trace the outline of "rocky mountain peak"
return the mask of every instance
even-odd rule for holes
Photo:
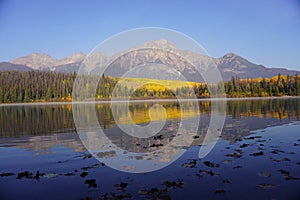
[[[43,53],[39,53],[35,52],[35,53],[30,54],[32,55],[24,56],[27,57],[38,58],[41,57],[46,58],[50,58],[52,57],[47,54]]]
[[[78,52],[66,58],[60,59],[56,59],[44,53],[33,53],[30,55],[18,58],[14,60],[10,61],[10,63],[17,64],[25,65],[34,69],[41,69],[51,67],[55,67],[55,66],[81,62],[84,60],[85,56],[86,55],[81,52]]]
[[[18,64],[25,65],[34,69],[39,69],[42,67],[49,66],[47,65],[52,65],[55,61],[52,57],[46,54],[42,53],[34,53],[32,54],[27,56],[21,57],[11,61],[10,62],[14,64]]]
[[[72,63],[81,62],[85,59],[86,55],[85,54],[81,52],[78,52],[74,54],[66,58],[65,58],[62,60],[63,64],[67,64]]]
[[[173,49],[171,50],[177,49],[176,45],[174,45],[174,44],[170,42],[165,39],[161,39],[157,40],[145,42],[143,45],[142,43],[142,46],[151,47],[165,49]]]
[[[218,64],[230,63],[234,62],[239,63],[245,63],[250,62],[245,59],[241,57],[234,53],[228,53],[226,54],[225,55],[221,57],[216,59],[216,61],[215,59],[216,64],[220,65]]]
[[[110,59],[112,59],[111,68],[107,71],[116,76],[120,76],[129,69],[134,66],[143,66],[148,63],[152,65],[151,69],[156,70],[160,69],[154,67],[162,64],[173,67],[191,80],[199,80],[195,67],[185,60],[186,59],[194,63],[199,63],[199,67],[204,63],[210,62],[212,58],[192,51],[177,49],[176,45],[164,39],[148,41],[134,48],[123,55],[114,59],[99,52],[93,52],[92,54],[86,55],[82,52],[78,52],[68,57],[61,59],[56,59],[44,53],[34,53],[30,55],[18,58],[10,62],[12,64],[2,63],[2,69],[21,69],[27,70],[26,66],[33,69],[48,70],[59,72],[70,72],[77,71],[82,64],[85,65],[88,71],[94,70],[95,66],[100,66],[105,63]],[[279,73],[283,75],[289,74],[292,75],[299,72],[285,69],[273,68],[267,68],[261,65],[257,65],[234,53],[228,53],[221,57],[213,59],[215,62],[224,80],[229,80],[233,77],[247,78],[266,77],[271,77],[276,75]],[[153,47],[153,50],[145,49],[145,47]],[[13,64],[24,65],[23,66],[13,66]],[[182,57],[176,55],[181,53]],[[134,50],[141,49],[138,51]]]
[[[229,58],[238,57],[238,55],[234,53],[231,52],[226,54],[222,57],[225,58]]]

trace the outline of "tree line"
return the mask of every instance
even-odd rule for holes
[[[35,71],[24,72],[10,71],[6,71],[4,72],[0,72],[0,103],[26,102],[38,101],[45,100],[43,101],[56,100],[63,100],[66,98],[71,97],[72,90],[72,86],[75,80],[76,74],[47,72]]]
[[[116,94],[120,97],[124,94],[130,94],[134,98],[149,98],[153,97],[168,98],[175,98],[176,96],[189,97],[205,98],[209,97],[211,92],[217,92],[224,88],[227,97],[254,97],[277,96],[300,96],[300,78],[297,74],[292,76],[290,75],[283,76],[279,74],[272,78],[241,79],[234,77],[230,80],[225,82],[209,86],[202,83],[195,83],[191,86],[185,86],[174,89],[169,89],[160,85],[144,85],[133,90],[130,85],[117,85],[119,78],[114,78],[107,76],[102,76],[99,80],[97,88],[92,88],[89,82],[98,80],[97,77],[85,75],[83,76],[85,91],[90,90],[89,94],[94,94],[96,90],[96,95],[90,97],[99,99],[108,98],[112,96],[114,89]],[[10,71],[0,72],[0,103],[30,102],[49,101],[72,101],[72,95],[73,85],[77,75],[76,72],[72,73],[65,73],[34,71],[24,72]]]
[[[283,76],[279,74],[271,78],[267,78],[245,79],[240,79],[237,77],[232,77],[232,79],[228,81],[224,84],[226,94],[230,97],[255,97],[278,96],[300,96],[300,79],[299,75],[295,74],[294,76],[289,75]]]

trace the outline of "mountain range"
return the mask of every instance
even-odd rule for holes
[[[155,70],[155,65],[163,64],[172,66],[190,80],[199,80],[199,78],[195,77],[195,70],[192,65],[171,54],[167,51],[163,51],[160,49],[169,49],[179,53],[190,60],[203,59],[203,55],[198,54],[190,51],[177,49],[175,45],[163,39],[160,40],[150,41],[139,46],[140,48],[145,47],[153,47],[152,51],[143,50],[135,51],[134,49],[112,63],[110,65],[110,70],[114,70],[114,76],[121,75],[132,66],[136,66],[145,63],[153,62],[152,70]],[[0,71],[6,71],[10,70],[21,71],[40,70],[44,71],[67,72],[72,72],[77,71],[86,57],[81,51],[63,59],[56,59],[46,54],[39,53],[35,53],[6,62],[0,62]],[[240,56],[233,53],[226,53],[223,57],[217,58],[212,58],[216,64],[224,80],[228,80],[232,77],[247,78],[255,78],[259,77],[266,78],[275,76],[279,74],[284,75],[288,74],[293,75],[300,72],[298,71],[281,68],[268,68],[262,65],[255,64]],[[92,65],[100,61],[108,61],[109,57],[101,53],[96,53],[89,57],[88,63]],[[109,75],[109,69],[107,74]]]

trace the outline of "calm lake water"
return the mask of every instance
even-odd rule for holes
[[[167,120],[160,134],[147,139],[143,138],[134,138],[124,133],[116,124],[110,104],[101,103],[94,105],[98,121],[107,138],[126,155],[134,153],[127,162],[146,159],[143,153],[154,151],[167,145],[176,135],[176,131],[180,125],[182,119],[189,120],[199,117],[200,121],[198,130],[190,146],[179,149],[183,153],[178,159],[161,169],[152,172],[140,173],[132,173],[113,169],[106,164],[121,154],[111,150],[107,151],[103,150],[97,154],[98,160],[88,152],[77,134],[73,117],[71,104],[57,105],[40,105],[0,106],[0,199],[141,199],[300,199],[300,98],[288,98],[287,99],[231,100],[226,102],[226,115],[223,130],[211,152],[204,158],[199,159],[198,154],[210,121],[211,111],[211,103],[207,101],[198,101],[198,110],[188,106],[183,114],[179,102],[159,102],[166,110]],[[148,111],[155,102],[130,103],[129,112],[120,112],[118,116],[118,123],[128,125],[128,114],[139,126],[147,126],[151,120],[160,121],[160,114],[154,115],[158,118],[151,118]],[[147,160],[155,159],[148,156]],[[160,159],[162,163],[168,161]],[[154,109],[152,112],[159,112]]]

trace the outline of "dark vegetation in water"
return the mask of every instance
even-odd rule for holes
[[[15,149],[25,149],[29,152],[38,152],[55,148],[58,144],[60,150],[54,153],[50,162],[55,168],[43,168],[43,166],[30,166],[30,160],[24,165],[0,170],[0,180],[6,187],[10,187],[17,191],[25,185],[30,185],[34,191],[36,187],[50,186],[55,187],[68,188],[56,183],[70,183],[70,187],[76,187],[81,188],[81,193],[76,197],[86,199],[168,199],[187,194],[195,184],[197,187],[194,191],[198,196],[202,192],[209,197],[204,199],[233,199],[230,195],[241,194],[240,188],[246,188],[254,193],[246,194],[250,197],[259,199],[260,195],[278,194],[286,189],[290,189],[287,195],[298,192],[294,188],[298,188],[300,181],[299,167],[300,137],[293,132],[285,131],[292,126],[291,122],[299,127],[300,105],[300,99],[295,98],[287,100],[281,99],[241,101],[227,101],[227,115],[224,128],[218,144],[210,155],[202,159],[189,155],[191,149],[195,149],[202,144],[203,135],[199,133],[194,138],[194,142],[185,156],[170,165],[170,169],[166,169],[165,173],[155,172],[151,174],[129,175],[111,171],[104,163],[96,162],[91,154],[84,149],[76,149],[79,138],[70,137],[70,133],[62,133],[65,131],[73,131],[72,110],[70,105],[32,106],[14,106],[0,107],[0,130],[4,152],[2,156],[9,156],[6,150],[11,147]],[[141,140],[131,140],[112,131],[109,136],[113,141],[123,141],[115,144],[123,148],[132,144],[130,151],[139,152],[164,148],[172,138],[176,129],[176,123],[166,123],[168,131],[156,135],[150,138],[148,145]],[[109,106],[97,105],[97,113],[101,126],[106,126],[108,130],[112,130],[114,123]],[[132,115],[142,113],[150,106],[143,103],[129,109]],[[198,102],[201,109],[201,117],[208,115],[211,105],[207,102]],[[161,104],[172,111],[179,109],[176,103]],[[67,156],[58,158],[61,152],[62,148],[73,149],[72,154],[68,151]],[[111,157],[116,156],[115,152],[109,151],[105,154],[99,154],[99,157]],[[270,126],[282,126],[280,132],[276,133],[277,128],[273,127],[269,130],[265,128]],[[14,159],[13,153],[11,159],[4,159],[3,167]],[[142,160],[142,157],[135,156],[129,159]],[[211,187],[205,191],[198,191],[197,188],[206,188]],[[200,127],[202,133],[202,125],[209,124],[204,120]],[[24,134],[24,137],[18,137],[18,134]],[[294,199],[286,197],[277,199]],[[34,155],[37,159],[41,155]],[[15,188],[15,183],[20,186]],[[45,194],[39,194],[41,198]],[[26,143],[22,142],[25,137]],[[274,130],[276,134],[272,136]]]
[[[227,196],[238,192],[236,184],[243,184],[242,182],[237,183],[235,178],[226,174],[232,170],[238,176],[247,177],[247,171],[243,171],[247,166],[243,161],[247,159],[254,163],[256,159],[266,159],[272,167],[260,168],[255,169],[256,173],[255,182],[251,179],[247,180],[256,190],[269,191],[273,191],[279,189],[288,183],[291,184],[296,183],[300,179],[294,174],[298,174],[297,169],[288,167],[294,164],[299,165],[299,160],[295,160],[293,156],[300,146],[291,145],[291,149],[287,150],[285,144],[279,143],[273,144],[271,140],[262,134],[242,137],[236,143],[227,145],[220,149],[220,155],[218,159],[211,157],[207,157],[204,159],[187,159],[181,162],[178,167],[188,171],[188,176],[184,174],[168,179],[162,178],[158,184],[148,187],[136,185],[136,180],[132,177],[126,181],[123,180],[112,184],[110,192],[101,190],[102,183],[101,179],[105,177],[93,176],[95,169],[100,170],[107,166],[102,163],[91,163],[87,166],[84,162],[76,169],[62,173],[52,171],[45,173],[42,169],[34,170],[22,170],[18,172],[6,172],[0,171],[0,179],[6,179],[15,177],[16,181],[24,181],[28,179],[33,181],[32,184],[38,184],[47,180],[53,179],[58,180],[63,178],[72,179],[72,177],[77,176],[88,191],[93,191],[97,191],[97,198],[94,196],[89,196],[89,192],[85,194],[88,195],[82,199],[109,199],[129,199],[133,198],[152,199],[172,199],[173,192],[182,192],[189,186],[192,175],[199,181],[204,181],[203,184],[208,180],[212,180],[218,184],[212,187],[210,192],[213,199],[226,198]],[[72,162],[79,159],[83,162],[92,161],[93,157],[89,154],[84,152],[66,160],[58,161],[57,164],[62,165],[67,162]],[[265,148],[261,148],[260,144],[264,144]],[[255,174],[250,175],[255,177]]]

